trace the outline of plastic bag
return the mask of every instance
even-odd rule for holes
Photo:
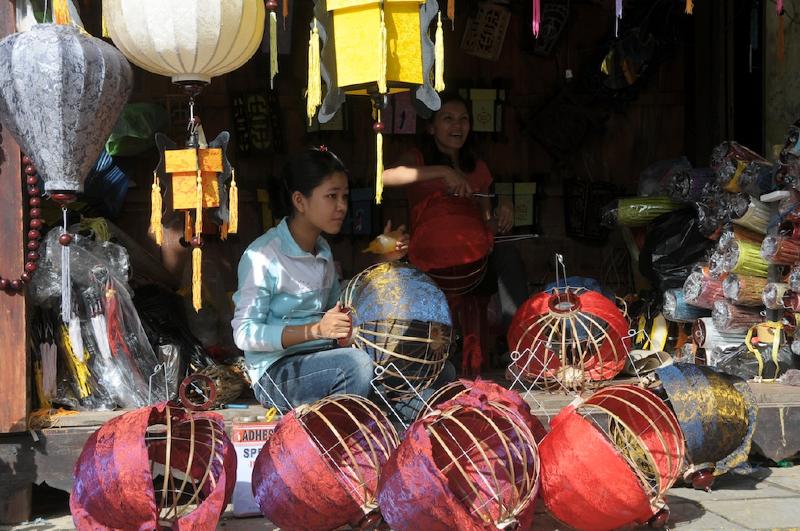
[[[772,379],[777,378],[790,369],[798,369],[798,360],[792,353],[790,346],[786,344],[779,348],[776,354],[776,360],[772,356],[772,345],[764,344],[756,347],[760,353],[762,361],[760,365],[759,358],[744,345],[714,352],[716,367],[723,372],[748,380],[756,378]]]

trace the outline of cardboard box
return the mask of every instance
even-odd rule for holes
[[[234,421],[232,428],[232,440],[237,456],[237,466],[236,483],[232,498],[234,515],[239,517],[260,515],[261,513],[252,493],[252,474],[255,461],[265,443],[274,430],[277,422],[240,422]]]

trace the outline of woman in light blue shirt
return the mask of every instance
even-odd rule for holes
[[[338,343],[349,344],[351,321],[349,315],[341,311],[338,302],[340,288],[330,247],[320,233],[338,234],[347,213],[349,191],[347,174],[343,163],[330,151],[321,148],[307,150],[294,157],[287,165],[282,176],[282,199],[286,203],[288,216],[249,246],[241,259],[238,270],[239,288],[234,295],[235,313],[232,323],[235,343],[245,354],[256,397],[266,407],[274,405],[284,411],[332,394],[345,393],[367,397],[372,389],[370,383],[373,376],[372,361],[368,354],[359,349],[338,347]],[[408,243],[400,241],[397,248],[403,255]]]

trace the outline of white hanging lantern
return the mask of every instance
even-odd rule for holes
[[[148,71],[171,77],[173,83],[188,84],[208,84],[213,77],[233,71],[247,62],[260,47],[265,26],[265,7],[262,1],[240,0],[103,0],[103,15],[109,35],[119,50],[134,64]]]

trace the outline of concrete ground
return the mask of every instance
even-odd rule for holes
[[[732,473],[717,479],[713,490],[709,493],[682,487],[671,488],[668,495],[668,502],[671,512],[669,528],[692,530],[716,530],[791,529],[800,530],[800,465],[788,468],[772,468],[756,467],[751,470]],[[26,524],[10,527],[0,526],[0,530],[37,531],[74,530],[70,515],[65,515],[37,519]],[[277,529],[263,518],[252,518],[236,519],[227,511],[217,529],[228,531],[272,530]],[[558,523],[542,511],[536,517],[534,529],[548,531],[568,528]]]

